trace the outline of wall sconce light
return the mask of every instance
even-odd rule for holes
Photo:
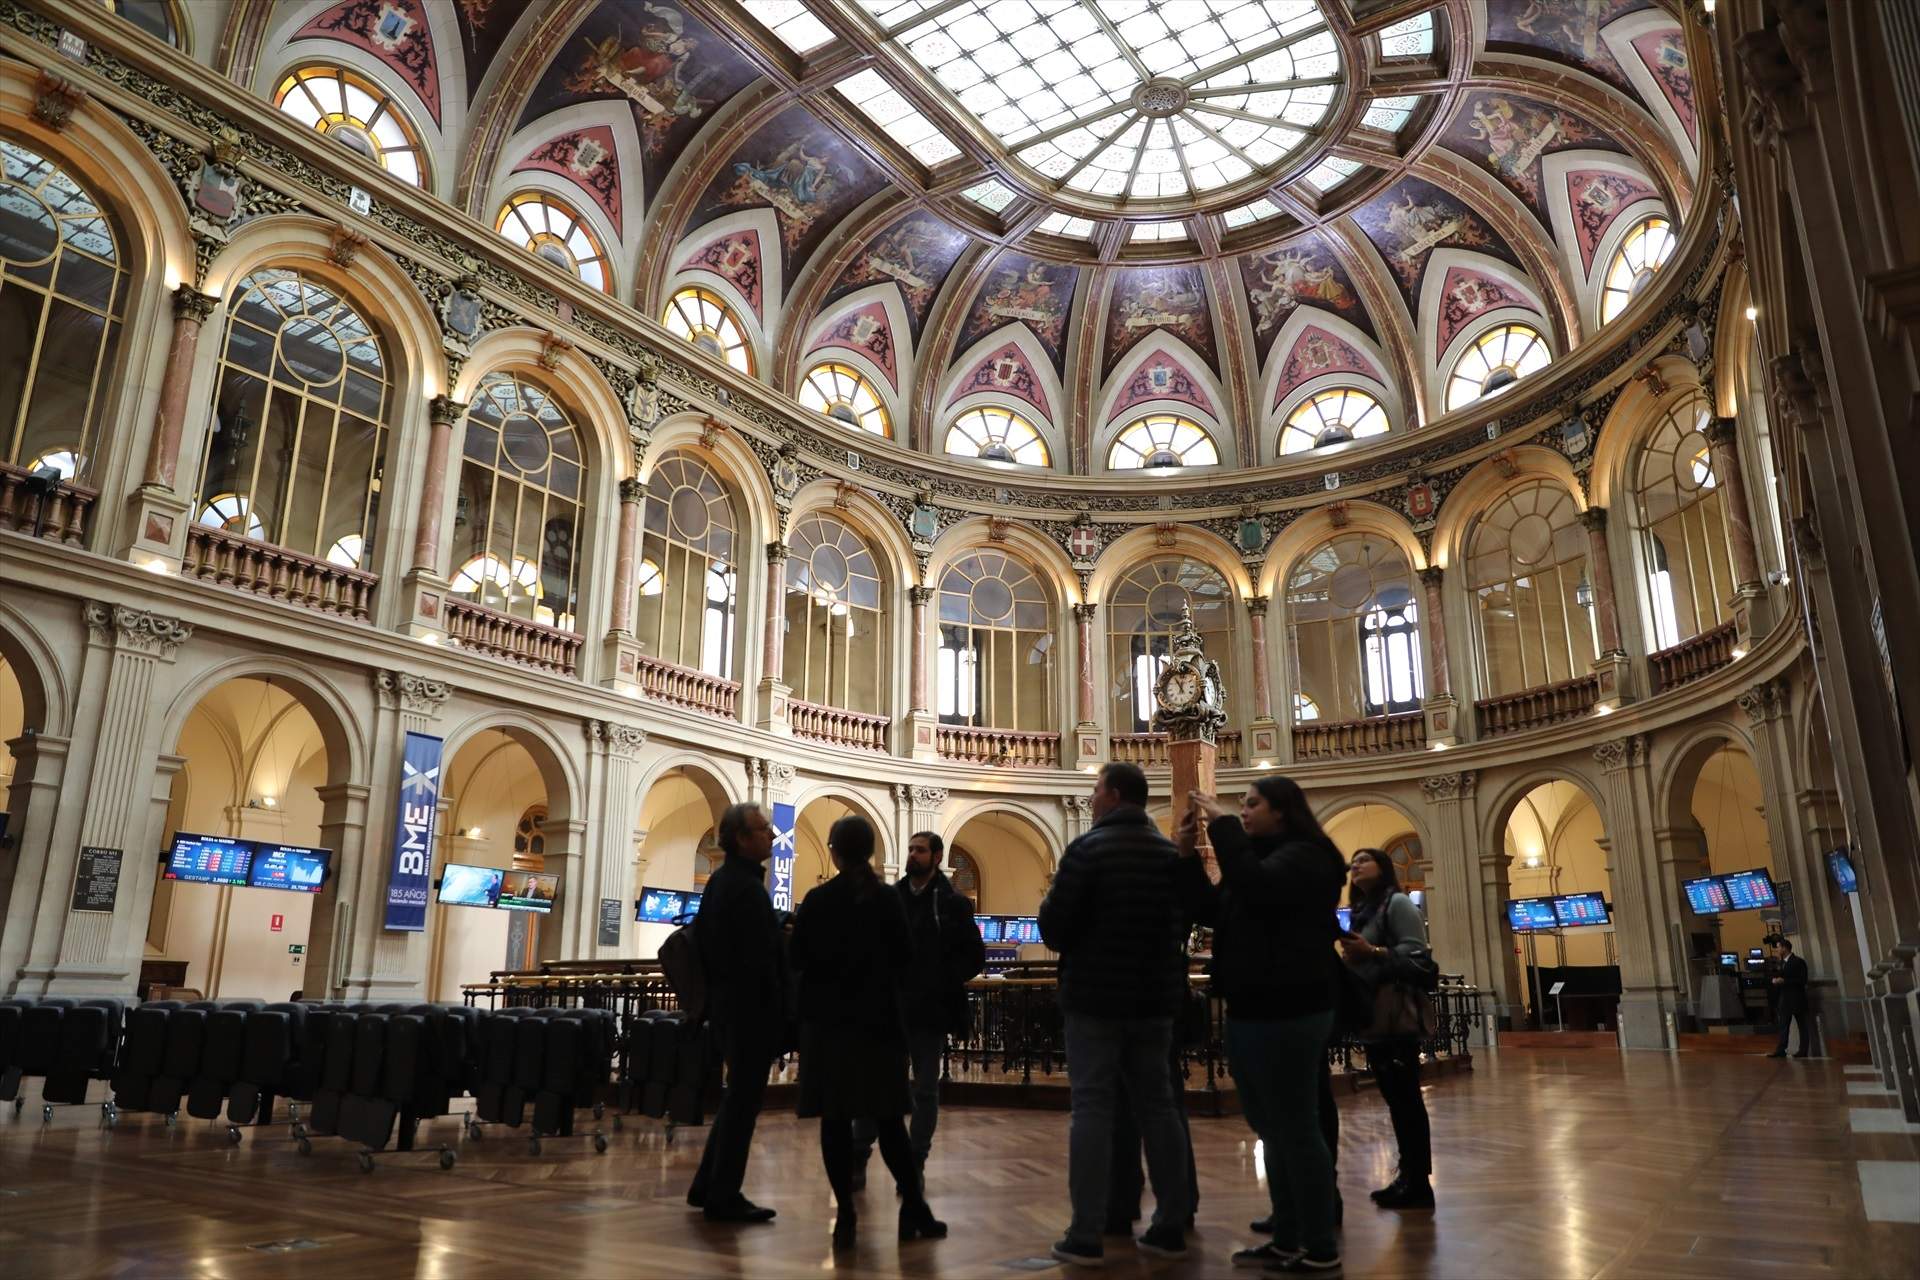
[[[1592,609],[1594,602],[1594,593],[1593,588],[1584,571],[1575,588],[1574,596],[1576,604],[1580,607],[1586,609]]]
[[[251,799],[246,802],[246,807],[253,809],[277,809],[277,798],[271,795],[262,795]]]
[[[1430,744],[1429,749],[1432,751],[1443,751],[1448,748],[1448,743],[1441,741],[1437,741]]]
[[[1612,714],[1615,709],[1614,704],[1610,702],[1598,702],[1594,708],[1594,714],[1598,716],[1603,716]]]
[[[464,838],[471,839],[479,839],[483,837],[482,829],[475,827],[468,827],[460,830],[458,834]]]
[[[1744,658],[1747,652],[1744,648],[1736,647],[1731,650],[1731,659],[1736,660]]]
[[[1744,314],[1746,319],[1751,322],[1756,321],[1759,313],[1756,305],[1749,304],[1745,309]]]

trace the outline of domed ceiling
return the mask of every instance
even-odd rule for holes
[[[957,416],[986,405],[1029,421],[1054,469],[1104,471],[1121,428],[1151,414],[1185,418],[1213,438],[1221,464],[1254,464],[1315,443],[1310,403],[1327,390],[1361,391],[1382,410],[1346,434],[1418,430],[1467,398],[1460,378],[1501,364],[1520,376],[1592,338],[1643,282],[1620,259],[1657,266],[1665,239],[1640,232],[1650,217],[1682,222],[1694,198],[1700,127],[1685,35],[1674,9],[1656,0],[726,0],[325,0],[277,7],[249,33],[221,32],[235,75],[276,101],[294,69],[332,63],[387,93],[428,157],[421,185],[657,318],[680,290],[698,289],[733,312],[743,366],[793,394],[826,361],[860,375],[898,440],[938,452]]]

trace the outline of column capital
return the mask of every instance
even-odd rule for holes
[[[1604,770],[1610,773],[1637,766],[1644,767],[1648,760],[1649,741],[1647,735],[1635,734],[1601,743],[1593,748],[1594,757]]]
[[[195,289],[190,285],[183,283],[175,288],[172,301],[173,311],[176,320],[188,320],[203,324],[210,316],[219,299]]]
[[[1429,776],[1421,779],[1422,793],[1428,803],[1463,801],[1473,798],[1477,782],[1477,774],[1469,769],[1460,772]]]
[[[420,714],[429,719],[437,717],[443,705],[452,695],[452,686],[446,682],[401,671],[382,670],[374,674],[374,685],[382,707]]]
[[[1086,622],[1091,622],[1096,619],[1099,607],[1098,602],[1079,602],[1072,606],[1073,613],[1077,621]]]
[[[84,618],[91,636],[95,641],[132,652],[170,659],[177,648],[191,638],[194,629],[190,624],[150,611],[121,605],[90,601],[84,607]]]
[[[1788,713],[1789,694],[1784,680],[1773,679],[1758,684],[1736,697],[1736,703],[1747,716],[1751,724],[1757,726],[1770,720],[1783,719]]]
[[[1702,432],[1710,446],[1716,448],[1733,445],[1737,438],[1738,419],[1732,417],[1715,416],[1710,418]]]
[[[1419,570],[1418,575],[1423,584],[1429,588],[1437,589],[1442,586],[1445,572],[1443,567],[1438,565],[1430,565]]]
[[[918,810],[934,810],[945,804],[949,794],[947,788],[927,785],[911,785],[910,792],[913,807]]]
[[[1589,506],[1580,513],[1580,520],[1590,532],[1599,533],[1604,533],[1607,527],[1608,513],[1607,508],[1600,506]]]
[[[646,492],[646,483],[635,477],[628,477],[619,481],[618,488],[619,501],[624,505],[636,504],[642,501]]]
[[[931,603],[936,592],[934,587],[922,585],[914,585],[909,588],[910,602],[917,607],[922,607]]]
[[[451,427],[458,424],[470,406],[465,402],[457,401],[446,395],[437,395],[429,401],[430,420],[433,425]]]
[[[604,749],[610,755],[624,759],[633,757],[646,743],[647,737],[645,730],[636,726],[590,719],[586,724],[586,732],[591,746],[597,749]]]
[[[1245,604],[1250,617],[1266,617],[1272,599],[1266,595],[1255,595],[1245,598]]]
[[[789,544],[777,540],[766,543],[766,559],[769,564],[783,564],[788,559],[790,552]]]

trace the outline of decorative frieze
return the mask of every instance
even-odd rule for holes
[[[1754,686],[1737,697],[1736,703],[1747,716],[1751,724],[1757,726],[1768,721],[1783,719],[1789,712],[1789,692],[1785,682],[1775,678]]]
[[[924,785],[911,785],[911,797],[914,808],[922,810],[935,810],[944,805],[948,797],[948,788]]]
[[[77,85],[62,76],[43,70],[36,79],[32,117],[57,133],[64,130],[76,108],[88,99],[88,94]]]
[[[123,605],[89,601],[84,607],[84,618],[93,642],[113,645],[124,650],[170,659],[177,648],[191,638],[194,628],[188,623],[150,611]]]

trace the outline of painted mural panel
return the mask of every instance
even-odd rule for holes
[[[1632,41],[1633,46],[1659,84],[1666,98],[1697,148],[1698,142],[1697,113],[1693,85],[1683,35],[1677,27],[1644,34]]]
[[[1544,193],[1544,161],[1547,156],[1574,149],[1594,149],[1626,154],[1625,150],[1599,127],[1576,114],[1547,103],[1506,92],[1484,91],[1470,95],[1443,134],[1442,143],[1483,167],[1527,205],[1544,228],[1551,226]]]
[[[1299,306],[1319,307],[1341,317],[1377,338],[1372,319],[1346,271],[1323,236],[1311,232],[1266,251],[1241,257],[1239,265],[1254,328],[1257,362],[1263,367],[1275,339]]]
[[[1449,269],[1444,279],[1433,349],[1436,359],[1457,334],[1477,317],[1502,307],[1521,307],[1538,312],[1535,302],[1505,281],[1481,271],[1456,266]]]
[[[1353,218],[1381,253],[1412,315],[1432,251],[1442,247],[1455,247],[1485,253],[1517,268],[1521,265],[1515,253],[1481,216],[1468,208],[1460,199],[1422,179],[1406,177],[1354,212]]]
[[[885,375],[889,383],[897,389],[898,383],[894,335],[884,307],[879,302],[871,302],[850,312],[835,322],[816,339],[816,348],[841,347],[858,352],[871,360]]]
[[[1051,421],[1052,412],[1043,382],[1017,343],[1009,342],[981,358],[956,385],[950,400],[957,400],[977,392],[997,392],[1024,400]]]
[[[1120,268],[1108,302],[1102,378],[1110,376],[1122,357],[1143,339],[1161,329],[1182,340],[1217,372],[1217,344],[1203,272],[1194,266]]]
[[[679,265],[679,270],[698,269],[710,271],[731,283],[748,301],[757,317],[764,320],[762,254],[759,232],[746,228],[721,236],[699,247]]]
[[[955,349],[964,351],[980,338],[1010,322],[1024,323],[1040,341],[1058,370],[1064,368],[1064,344],[1066,324],[1081,273],[1075,266],[1049,263],[1017,253],[1005,253],[996,260],[972,303]]]
[[[1293,391],[1310,380],[1326,374],[1341,372],[1357,373],[1376,378],[1380,376],[1376,366],[1351,343],[1339,336],[1317,326],[1309,326],[1300,332],[1283,364],[1272,407],[1276,407]]]
[[[673,5],[647,0],[640,3],[604,4],[592,7],[578,28],[567,38],[531,95],[516,129],[560,108],[591,101],[622,100],[629,102],[642,143],[642,176],[649,199],[698,127],[720,106],[757,77],[754,67],[699,21]]]
[[[526,6],[524,0],[455,0],[455,17],[460,28],[469,104],[478,94],[482,81]]]
[[[813,252],[843,217],[881,188],[883,179],[859,154],[802,107],[792,107],[778,115],[751,136],[721,168],[697,206],[689,225],[698,226],[739,208],[772,207],[781,233],[785,282],[789,287]]]
[[[441,96],[436,53],[421,0],[347,0],[318,14],[295,34],[295,39],[314,38],[334,39],[367,51],[398,73],[417,93],[437,126],[441,120]]]
[[[1135,406],[1157,400],[1179,400],[1193,405],[1211,415],[1217,413],[1204,384],[1179,362],[1159,352],[1145,360],[1128,379],[1125,387],[1107,417],[1111,422]]]
[[[1574,170],[1566,176],[1576,235],[1582,256],[1583,269],[1591,270],[1597,247],[1616,218],[1630,205],[1657,197],[1658,193],[1650,185],[1628,175],[1609,170]]]
[[[1631,94],[1631,84],[1599,33],[1609,24],[1626,15],[1655,7],[1654,0],[1499,0],[1487,7],[1488,35],[1487,46],[1490,51],[1508,51],[1540,57],[1583,70]]]
[[[563,134],[542,144],[516,166],[514,172],[537,171],[553,173],[570,181],[599,206],[613,224],[616,233],[623,234],[622,192],[612,129],[602,125]]]
[[[914,340],[918,340],[936,296],[970,239],[966,234],[932,213],[915,212],[887,226],[858,252],[836,280],[824,299],[829,303],[871,284],[891,280],[899,289],[905,301]]]

